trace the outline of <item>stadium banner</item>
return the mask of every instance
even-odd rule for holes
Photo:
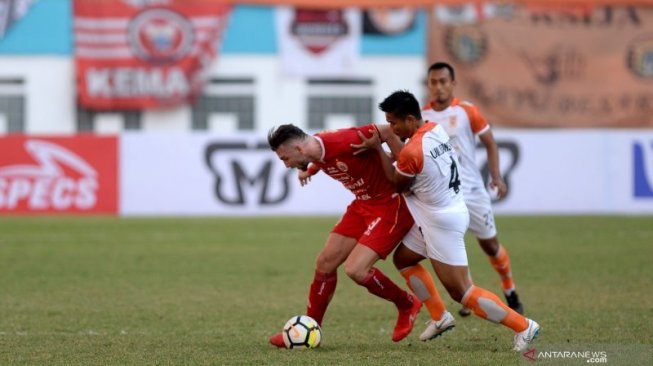
[[[118,214],[118,175],[119,163],[117,159],[118,141],[116,137],[101,137],[90,135],[80,135],[68,137],[40,136],[12,135],[0,137],[0,215],[9,214]]]
[[[78,103],[85,108],[105,110],[134,110],[169,107],[188,102],[201,93],[209,67],[217,54],[216,47],[219,43],[231,8],[221,0],[169,0],[164,2],[147,0],[74,0],[75,57],[77,78]]]
[[[609,127],[653,127],[653,7],[621,6],[602,6],[590,8],[552,9],[504,4],[499,5],[485,4],[481,6],[451,7],[439,5],[432,8],[428,18],[428,62],[447,61],[455,67],[458,95],[475,103],[494,125],[517,127],[562,127],[566,128]]]
[[[268,147],[266,136],[261,134],[233,134],[228,136],[205,134],[145,134],[131,132],[122,134],[120,158],[122,162],[121,177],[121,213],[126,215],[189,215],[252,216],[299,215],[335,215],[343,211],[353,196],[338,183],[323,174],[314,177],[309,185],[302,187],[298,183],[296,170],[286,169],[284,165]]]
[[[363,34],[375,36],[400,36],[413,30],[415,27],[417,19],[417,9],[406,7],[397,7],[395,8],[371,8],[363,10]]]
[[[362,31],[360,10],[350,9],[336,9],[328,10],[282,7],[277,7],[276,12],[276,24],[282,72],[286,75],[293,76],[316,77],[340,77],[354,74],[360,58],[360,40]]]
[[[2,39],[12,25],[21,19],[25,15],[36,0],[0,0],[0,39]]]
[[[323,173],[318,173],[307,186],[300,187],[295,170],[288,170],[269,148],[264,135],[255,133],[224,136],[208,134],[146,134],[130,132],[122,135],[121,145],[120,200],[121,214],[130,216],[214,215],[218,216],[341,215],[352,198],[352,194]],[[497,214],[653,214],[653,132],[629,129],[581,130],[499,130],[495,132],[500,154],[502,173],[509,187],[509,195],[493,204]],[[488,171],[484,149],[479,146],[477,161],[480,170]]]
[[[446,5],[464,5],[470,3],[482,4],[490,2],[505,3],[509,1],[457,0],[333,0],[327,1],[305,0],[228,0],[232,4],[277,6],[281,5],[328,9],[328,8],[357,7],[363,7],[367,8],[378,7],[427,7],[435,4]],[[635,5],[653,5],[653,0],[511,0],[510,3],[519,4],[524,4],[542,7],[556,7],[610,5],[618,4]]]

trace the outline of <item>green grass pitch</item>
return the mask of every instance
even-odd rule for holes
[[[423,307],[416,328],[407,340],[394,344],[390,338],[396,315],[395,308],[356,285],[340,270],[337,290],[323,324],[323,345],[315,350],[278,350],[267,344],[267,336],[279,330],[290,316],[303,313],[315,258],[336,218],[155,218],[0,217],[0,365],[277,365],[298,364],[327,365],[471,365],[475,364],[516,365],[529,361],[511,351],[512,334],[509,330],[474,317],[459,318],[456,329],[426,344],[417,340],[428,314]],[[642,216],[498,217],[499,236],[511,255],[514,276],[527,314],[542,324],[542,331],[534,346],[538,351],[606,351],[607,364],[651,364],[653,352],[653,218]],[[475,283],[499,294],[501,282],[473,238],[467,237],[468,254]],[[582,359],[551,357],[535,364],[588,364]],[[378,266],[405,288],[402,278],[388,260]],[[454,314],[458,307],[439,286],[449,310]]]

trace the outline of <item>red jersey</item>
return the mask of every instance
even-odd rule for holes
[[[355,150],[350,144],[359,144],[361,140],[356,131],[360,131],[367,137],[371,136],[370,130],[377,128],[372,124],[365,126],[348,128],[321,132],[314,135],[321,144],[323,154],[320,160],[313,161],[314,164],[331,177],[340,182],[355,195],[357,200],[382,200],[391,198],[395,192],[395,188],[385,176],[382,164],[377,152],[371,149],[354,155]]]

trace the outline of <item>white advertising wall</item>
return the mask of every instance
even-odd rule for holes
[[[233,134],[228,136],[204,134],[155,134],[127,133],[122,135],[120,159],[121,169],[120,199],[121,213],[125,215],[222,215],[234,216],[255,215],[328,215],[340,213],[354,196],[324,174],[318,174],[308,186],[300,187],[295,170],[288,170],[268,147],[265,134]]]
[[[502,173],[508,182],[510,190],[508,196],[494,205],[495,213],[518,214],[560,213],[565,214],[635,213],[653,213],[653,130],[529,130],[525,131],[496,131],[495,135],[500,147]],[[484,156],[484,149],[479,148],[477,158],[481,167],[485,162],[478,157]]]
[[[268,148],[264,134],[243,134],[223,135],[196,133],[178,134],[150,133],[123,133],[120,148],[120,212],[124,215],[210,215],[233,216],[258,215],[339,215],[354,196],[322,173],[317,174],[308,186],[300,187],[294,170],[287,170]],[[501,130],[495,132],[500,151],[502,172],[510,188],[508,196],[494,205],[497,214],[558,214],[653,213],[653,131],[627,130],[531,130],[525,131]],[[478,147],[478,165],[482,170],[485,165],[484,148]]]

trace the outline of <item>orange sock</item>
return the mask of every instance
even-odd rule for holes
[[[412,291],[423,303],[426,307],[430,315],[433,320],[440,320],[445,310],[445,306],[436,288],[435,284],[431,275],[424,267],[419,264],[403,269],[400,272],[405,279],[407,284]]]
[[[504,247],[500,245],[497,254],[494,256],[489,256],[489,259],[492,265],[501,277],[502,287],[505,293],[509,293],[515,289],[515,286],[512,277],[510,262],[508,254]]]
[[[465,306],[473,310],[476,315],[496,323],[500,323],[510,328],[516,332],[520,332],[526,329],[528,325],[527,319],[507,306],[494,294],[482,288],[472,285],[466,292],[461,302]]]

